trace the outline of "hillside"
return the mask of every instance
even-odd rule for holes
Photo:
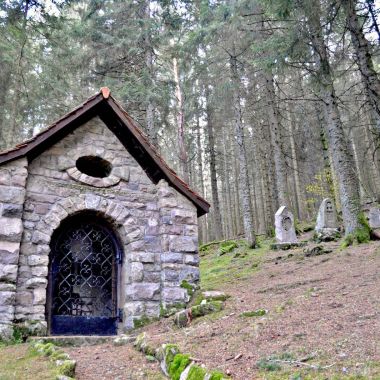
[[[231,296],[226,302],[224,310],[192,321],[190,327],[180,329],[174,326],[172,318],[164,319],[143,328],[153,343],[177,343],[183,352],[188,353],[201,364],[230,373],[233,379],[380,379],[380,301],[379,297],[380,281],[380,242],[375,242],[342,250],[338,243],[325,243],[324,247],[333,250],[327,254],[305,257],[304,248],[288,251],[269,251],[269,241],[264,241],[260,249],[247,250],[241,242],[239,247],[220,256],[220,245],[211,245],[201,253],[202,288],[222,290]],[[107,346],[73,348],[68,351],[78,362],[78,380],[93,378],[91,374],[101,373],[104,379],[125,378],[125,371],[137,365],[131,363],[122,367],[109,364],[112,368],[107,376],[107,360],[93,362],[94,353],[106,352],[111,363],[124,355],[128,361],[127,351],[132,349],[126,346],[122,348]],[[158,379],[161,375],[152,373],[158,366],[147,361],[138,373],[130,373],[131,379]],[[243,312],[267,309],[267,314],[258,317],[241,316]],[[141,366],[146,360],[133,354],[131,358]]]

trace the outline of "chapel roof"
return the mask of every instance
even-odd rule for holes
[[[59,141],[78,127],[97,115],[117,137],[128,151],[136,160],[146,173],[153,183],[157,184],[159,180],[164,179],[173,187],[187,198],[196,206],[198,216],[202,216],[209,211],[210,205],[207,201],[196,192],[171,169],[158,152],[154,146],[150,143],[148,138],[135,122],[115,99],[111,96],[110,91],[107,87],[103,87],[98,93],[89,98],[83,103],[53,123],[45,129],[30,139],[23,142],[8,150],[0,152],[0,164],[8,162],[22,157],[26,157],[31,161],[51,146]]]

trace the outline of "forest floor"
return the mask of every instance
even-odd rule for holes
[[[239,380],[258,379],[278,380],[289,379],[297,380],[317,379],[380,379],[380,241],[341,249],[339,242],[323,243],[324,247],[333,251],[329,253],[310,257],[305,256],[305,247],[286,251],[273,251],[269,249],[270,241],[264,241],[261,248],[253,250],[245,248],[243,244],[222,256],[219,245],[211,245],[201,253],[201,289],[213,289],[222,291],[230,295],[222,311],[193,320],[189,327],[180,329],[174,325],[172,318],[162,319],[143,328],[152,344],[174,343],[179,345],[181,352],[189,354],[208,369],[219,369]],[[157,362],[151,362],[143,355],[135,351],[131,345],[118,347],[111,344],[64,349],[77,361],[76,379],[80,380],[101,379],[164,380]],[[264,308],[268,313],[259,317],[246,317],[242,313]],[[309,242],[307,250],[316,245]],[[301,239],[308,239],[311,235],[304,235]],[[4,349],[0,349],[0,356],[3,357]]]
[[[254,250],[240,248],[221,256],[219,246],[211,246],[201,256],[201,285],[203,289],[215,289],[223,291],[230,295],[223,311],[194,320],[188,328],[180,329],[175,327],[170,319],[165,319],[144,328],[151,340],[160,343],[168,342],[178,344],[182,352],[190,354],[208,368],[219,369],[239,380],[258,379],[380,379],[380,242],[372,242],[368,244],[341,249],[339,243],[334,242],[321,244],[326,248],[331,249],[331,253],[310,257],[305,256],[304,248],[285,251],[270,251],[267,242],[263,242],[262,248]],[[243,317],[242,313],[258,309],[267,309],[267,315],[260,317]],[[309,242],[308,248],[315,246]],[[301,238],[311,238],[307,235]]]

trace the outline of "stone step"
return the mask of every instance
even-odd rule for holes
[[[28,341],[34,342],[35,341],[41,341],[45,343],[50,342],[57,346],[88,346],[101,344],[106,343],[112,343],[118,337],[114,335],[112,336],[43,336],[45,337],[37,336],[28,337]]]

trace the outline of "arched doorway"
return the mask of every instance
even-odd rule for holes
[[[117,299],[118,267],[121,261],[121,245],[110,224],[103,218],[93,212],[83,212],[65,219],[54,233],[52,237],[50,246],[51,250],[47,312],[48,316],[49,330],[52,335],[116,335],[118,318]]]

